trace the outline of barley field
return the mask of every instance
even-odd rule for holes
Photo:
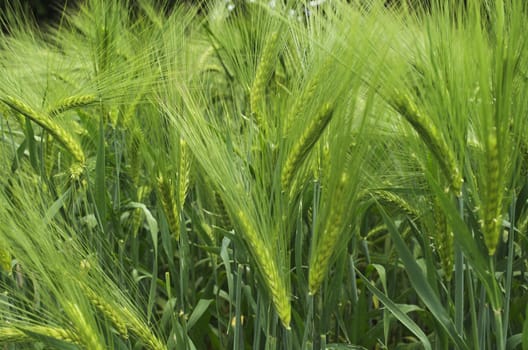
[[[512,349],[528,350],[528,3],[523,0],[441,0],[419,1],[343,0],[309,1],[211,0],[202,5],[161,5],[150,0],[86,0],[64,11],[59,22],[40,28],[15,0],[0,16],[5,31],[0,39],[0,350],[63,350],[292,349],[325,350],[368,349]]]

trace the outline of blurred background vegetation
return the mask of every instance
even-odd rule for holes
[[[47,24],[59,20],[61,14],[65,8],[74,7],[83,0],[0,0],[0,11],[4,11],[9,6],[13,7],[16,6],[21,7],[27,14],[31,14],[39,25]],[[163,4],[170,6],[175,4],[184,2],[198,4],[202,4],[205,0],[152,0],[154,3]],[[5,30],[4,26],[1,27]]]
[[[52,23],[58,20],[64,8],[70,7],[74,7],[83,0],[0,0],[0,8],[3,12],[8,5],[12,6],[15,3],[25,9],[27,14],[28,13],[32,14],[38,24]],[[191,3],[199,5],[203,5],[206,0],[152,0],[154,3],[163,4],[170,6],[181,2]],[[422,4],[420,5],[425,5],[429,4],[429,0],[385,0],[386,6],[391,6],[404,1],[413,5]],[[129,1],[134,2],[134,0]]]

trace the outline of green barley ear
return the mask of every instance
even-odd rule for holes
[[[138,336],[149,349],[154,350],[168,350],[167,346],[159,339],[155,336],[150,328],[143,322],[132,312],[128,308],[123,306],[118,308],[117,311],[122,317],[130,331]]]
[[[84,346],[88,349],[98,350],[102,350],[105,348],[101,343],[97,332],[91,324],[86,320],[85,313],[83,313],[77,304],[71,302],[67,302],[64,306],[65,311],[68,315],[74,326],[79,338]]]
[[[225,207],[224,202],[218,192],[214,192],[214,208],[216,213],[215,213],[217,218],[217,222],[222,229],[227,230],[231,230],[232,228],[232,224],[227,211]]]
[[[2,242],[0,242],[0,270],[2,270],[5,272],[9,272],[11,269],[11,262],[12,260],[11,255],[7,246]]]
[[[382,190],[375,190],[372,194],[381,202],[389,203],[395,206],[402,211],[411,218],[416,218],[420,216],[418,210],[414,207],[406,200],[392,191]]]
[[[53,136],[65,149],[69,151],[77,162],[77,165],[71,168],[72,176],[77,177],[82,172],[86,162],[85,155],[79,143],[68,133],[54,121],[48,117],[39,113],[34,110],[24,102],[10,96],[0,98],[0,100],[4,103],[17,112],[23,115],[40,126]]]
[[[281,173],[281,184],[283,191],[289,191],[293,179],[295,175],[295,171],[301,166],[315,144],[323,133],[333,116],[333,107],[329,104],[325,104],[321,109],[317,115],[306,128],[293,146],[287,157]]]
[[[130,177],[134,186],[137,186],[139,183],[141,167],[142,164],[140,154],[140,150],[145,141],[145,137],[141,128],[134,124],[131,128],[129,135],[130,135],[130,142],[127,142],[128,150],[128,162],[130,165]]]
[[[273,256],[268,247],[269,247],[262,239],[255,227],[253,227],[247,215],[241,210],[236,213],[236,217],[245,235],[247,242],[256,261],[262,272],[263,278],[272,297],[272,301],[275,306],[276,311],[282,323],[286,329],[290,329],[291,315],[291,307],[288,289],[284,280],[280,277],[279,268],[276,262],[272,257]]]
[[[310,79],[303,88],[300,96],[296,98],[291,108],[288,113],[286,120],[285,127],[285,132],[288,132],[297,121],[299,121],[306,106],[309,105],[310,101],[313,101],[318,88],[324,80],[329,72],[330,68],[335,61],[329,58],[325,60],[320,69],[318,69],[317,74]]]
[[[115,305],[110,305],[107,301],[98,294],[92,291],[92,290],[81,283],[79,283],[80,288],[85,294],[88,299],[106,318],[112,322],[116,329],[119,333],[124,339],[128,339],[128,331],[127,327],[126,322],[118,312],[117,313]]]
[[[180,239],[179,238],[180,228],[180,220],[178,207],[175,201],[175,192],[173,184],[171,180],[164,177],[161,174],[157,179],[157,183],[158,191],[163,210],[167,219],[170,229],[174,235],[176,240]]]
[[[454,261],[454,235],[445,215],[442,210],[440,205],[437,199],[433,199],[434,203],[432,210],[433,210],[433,221],[434,227],[431,228],[431,232],[434,245],[438,253],[440,260],[440,264],[443,269],[446,281],[451,281]]]
[[[183,208],[189,187],[190,183],[190,173],[192,160],[192,156],[186,142],[180,137],[180,145],[179,152],[180,150],[178,180],[179,180],[178,187],[178,203],[179,208]]]
[[[264,110],[264,108],[266,101],[266,89],[272,74],[275,66],[277,50],[276,49],[279,36],[279,32],[273,32],[268,39],[265,44],[262,52],[260,61],[257,67],[254,81],[250,91],[250,105],[252,113],[258,125],[264,133],[268,127]]]
[[[77,108],[87,106],[93,104],[98,101],[97,97],[94,95],[79,95],[77,96],[72,96],[65,98],[61,100],[55,105],[48,109],[47,114],[52,117],[56,115],[60,114],[66,111]]]
[[[32,339],[27,334],[20,329],[19,328],[2,326],[1,328],[0,326],[0,343],[6,343],[10,344],[26,342],[30,341]]]
[[[346,207],[343,202],[350,179],[345,170],[341,175],[335,191],[332,200],[336,204],[332,206],[322,232],[313,252],[310,257],[309,270],[309,292],[312,296],[317,293],[329,269],[331,257],[334,253],[339,242],[339,238],[342,228]]]
[[[0,328],[0,342],[14,343],[21,342],[26,342],[32,340],[36,340],[34,335],[42,336],[62,341],[67,343],[79,345],[83,344],[77,334],[67,329],[52,326],[34,325],[17,325],[17,328]]]
[[[502,210],[503,190],[501,186],[501,174],[498,144],[497,130],[494,126],[485,141],[486,155],[484,162],[486,176],[483,180],[482,188],[481,215],[480,222],[485,244],[488,249],[489,256],[494,254],[499,241],[500,234],[502,226],[502,218],[501,214]]]
[[[406,95],[396,94],[390,102],[397,112],[410,124],[430,150],[440,165],[445,176],[450,182],[452,188],[458,196],[461,192],[463,180],[454,155],[450,148],[447,145],[439,130],[428,119]]]

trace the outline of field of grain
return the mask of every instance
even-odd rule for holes
[[[66,10],[58,23],[39,28],[23,10],[12,4],[0,17],[7,32],[0,36],[0,204],[0,350],[86,350],[341,349],[528,349],[528,3],[522,0],[340,1],[208,1],[203,5],[158,6],[149,0],[84,0],[79,7]]]

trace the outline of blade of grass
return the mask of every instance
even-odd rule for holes
[[[427,336],[425,334],[415,322],[395,303],[389,298],[381,291],[371,284],[369,280],[355,267],[357,273],[363,281],[365,285],[387,308],[392,314],[420,340],[426,350],[432,350],[432,347]]]
[[[393,221],[389,218],[384,209],[380,207],[381,214],[390,234],[396,249],[406,269],[407,274],[412,285],[421,299],[430,310],[433,316],[439,323],[459,349],[470,349],[460,333],[458,333],[448,313],[442,304],[438,295],[435,294],[432,288],[427,281],[427,278],[420,267],[417,263],[414,256],[407,247]]]

